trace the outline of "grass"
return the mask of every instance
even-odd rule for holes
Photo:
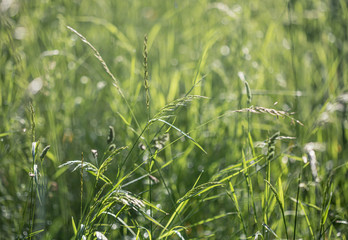
[[[0,57],[0,207],[0,239],[276,239],[346,239],[348,235],[347,195],[347,80],[347,4],[344,0],[214,2],[206,0],[192,1],[48,1],[3,1],[0,5],[0,41],[2,53]]]

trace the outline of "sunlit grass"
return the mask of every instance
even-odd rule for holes
[[[239,1],[235,2],[185,1],[104,1],[2,1],[0,11],[0,41],[2,52],[0,56],[0,207],[0,238],[91,239],[249,239],[346,239],[347,231],[347,134],[347,4],[343,1]]]

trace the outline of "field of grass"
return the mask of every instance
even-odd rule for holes
[[[184,1],[40,0],[2,0],[0,6],[0,239],[347,239],[348,233],[348,86],[348,3],[344,0],[288,0]]]

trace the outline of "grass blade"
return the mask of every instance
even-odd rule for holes
[[[239,207],[237,196],[236,196],[234,188],[231,181],[229,181],[229,185],[231,192],[230,194],[229,192],[227,192],[230,198],[231,198],[235,205],[239,219],[241,223],[241,225],[243,229],[245,236],[247,236],[247,232],[245,224],[243,219],[242,214]],[[232,193],[232,197],[231,194]]]
[[[257,223],[256,209],[254,196],[253,191],[252,181],[250,177],[248,172],[248,168],[246,162],[244,151],[242,151],[243,163],[243,170],[245,178],[247,185],[248,191],[248,195],[250,195],[251,199],[252,209],[253,207],[254,222]],[[249,198],[248,196],[248,200],[249,202]],[[249,207],[249,204],[248,205]]]
[[[76,235],[77,234],[77,230],[73,216],[71,218],[72,224],[74,235]]]
[[[289,239],[288,234],[286,222],[285,218],[284,209],[284,199],[281,199],[282,196],[279,195],[276,190],[271,184],[271,183],[266,180],[264,180],[270,187],[270,188],[273,192],[275,196],[279,206],[281,210],[281,215],[282,213],[283,220],[286,236],[287,239]]]

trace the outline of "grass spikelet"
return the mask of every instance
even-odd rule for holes
[[[280,133],[281,132],[276,132],[274,135],[269,138],[268,143],[267,157],[267,161],[269,161],[274,157],[275,153],[275,140],[279,137]]]
[[[347,34],[348,0],[287,1],[283,4],[276,0],[259,2],[248,0],[235,2],[227,1],[159,1],[152,5],[137,1],[89,1],[76,7],[76,1],[60,1],[46,0],[44,4],[32,4],[19,0],[0,3],[0,80],[0,238],[13,239],[145,239],[286,239],[285,220],[289,239],[318,239],[344,238],[348,233],[348,180],[348,135]]]
[[[114,140],[115,134],[114,128],[111,126],[109,126],[109,134],[107,140],[107,144],[111,144]]]
[[[238,75],[242,82],[244,83],[246,92],[247,94],[247,103],[250,104],[252,99],[252,95],[250,87],[248,82],[246,81],[245,76],[243,72],[238,72]]]
[[[121,152],[123,150],[127,148],[128,147],[121,147],[119,148],[114,150],[103,162],[99,168],[97,172],[97,179],[96,177],[97,181],[102,174],[106,171],[108,166],[114,158],[114,156]]]
[[[302,126],[305,126],[300,121],[295,119],[292,117],[290,116],[294,113],[291,113],[279,110],[269,108],[254,106],[249,107],[251,108],[245,108],[237,110],[234,110],[230,111],[220,117],[227,115],[229,115],[233,113],[237,113],[248,112],[258,114],[269,114],[278,118],[279,117],[283,117],[288,118],[293,122],[298,124]]]
[[[143,201],[136,197],[131,193],[127,191],[121,190],[118,190],[114,191],[113,197],[109,199],[117,200],[116,201],[128,206],[132,208],[137,211],[144,208],[145,207],[145,203],[144,205]]]
[[[98,51],[83,35],[71,27],[69,26],[67,26],[68,29],[74,33],[85,43],[94,51],[94,55],[100,62],[103,66],[108,75],[114,80],[114,85],[118,91],[121,96],[124,97],[123,93],[121,89],[118,84],[118,82],[115,76],[110,71],[108,66]]]
[[[116,149],[116,145],[115,144],[111,144],[108,149],[109,153],[110,152]]]
[[[196,95],[188,95],[181,98],[175,100],[166,105],[158,111],[158,113],[153,117],[156,118],[161,118],[166,117],[171,114],[178,108],[182,106],[184,106],[188,103],[196,99],[207,99],[207,97]]]
[[[84,160],[83,166],[85,170],[86,171],[94,176],[97,176],[98,172],[98,168],[96,166],[89,162],[85,162]],[[82,167],[82,161],[80,160],[72,160],[60,165],[59,164],[59,168],[76,165],[73,169],[72,171],[76,171],[78,169]],[[110,179],[108,179],[105,175],[101,174],[99,174],[99,179],[103,180],[106,183],[110,184],[112,183]]]
[[[125,102],[130,112],[138,127],[140,127],[140,126],[135,116],[133,111],[128,102],[122,90],[119,85],[117,78],[113,75],[106,63],[100,54],[94,46],[81,34],[71,27],[69,26],[67,26],[68,29],[74,33],[85,43],[93,50],[94,54],[95,57],[99,60],[106,72],[112,79],[114,83],[113,84],[116,88],[118,92],[122,98]]]
[[[130,192],[123,190],[118,189],[120,190],[117,190],[113,191],[112,197],[108,198],[108,201],[112,203],[116,202],[127,206],[138,212],[151,222],[157,225],[162,228],[164,227],[156,220],[146,213],[145,209],[146,203],[142,200]]]
[[[50,145],[49,145],[45,147],[40,155],[41,162],[43,160],[50,148]]]
[[[148,79],[149,81],[148,66],[148,51],[147,46],[148,38],[146,34],[144,37],[143,60],[144,74],[144,83],[146,102],[146,106],[149,112],[150,95],[149,92],[149,84]]]
[[[246,89],[247,95],[247,101],[250,105],[252,98],[252,96],[249,84],[246,80],[244,83]]]
[[[101,63],[107,73],[112,79],[114,81],[114,85],[118,91],[120,95],[124,98],[124,95],[120,87],[119,86],[118,81],[114,75],[111,72],[108,67],[106,63],[96,48],[81,34],[70,26],[67,26],[68,29],[74,33],[85,43],[94,51],[94,55]]]

